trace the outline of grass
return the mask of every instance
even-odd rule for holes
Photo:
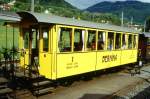
[[[13,27],[9,26],[8,25],[6,30],[6,26],[0,25],[0,49],[3,48],[8,48],[12,48],[13,44]],[[14,37],[15,47],[17,47],[18,49],[19,43],[18,44],[19,39],[19,29],[18,28],[14,28],[14,35],[15,33]],[[7,43],[7,47],[6,47],[6,43]],[[6,35],[7,32],[7,37]]]

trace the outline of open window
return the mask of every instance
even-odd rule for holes
[[[74,51],[80,51],[84,50],[84,42],[85,30],[79,29],[75,29],[74,32]]]
[[[29,30],[27,29],[23,29],[23,33],[24,37],[23,35],[24,43],[24,47],[25,49],[29,49]]]
[[[58,43],[59,51],[62,52],[71,52],[71,48],[72,44],[71,41],[72,43],[72,29],[70,28],[65,28],[61,27],[59,33],[59,39]]]
[[[88,51],[89,50],[96,50],[96,31],[92,30],[88,30],[87,44]]]
[[[115,49],[120,49],[121,47],[121,34],[120,33],[116,33],[115,44]]]
[[[132,35],[130,33],[128,36],[128,49],[132,49]]]
[[[43,51],[48,52],[49,48],[49,28],[47,27],[43,27],[41,28],[43,39]]]
[[[137,36],[135,35],[133,35],[133,48],[137,48]]]
[[[122,37],[122,49],[127,49],[127,34],[123,34]]]
[[[97,45],[98,48],[96,49],[101,50],[105,50],[105,41],[106,35],[105,37],[106,33],[107,32],[101,31],[99,31],[98,34],[98,43],[97,41],[98,47]]]
[[[107,50],[113,50],[114,48],[114,33],[112,32],[108,32],[107,47]]]

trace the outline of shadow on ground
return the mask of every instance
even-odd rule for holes
[[[108,95],[104,94],[85,94],[80,98],[78,99],[125,99],[123,97],[115,96]]]

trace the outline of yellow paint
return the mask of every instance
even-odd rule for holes
[[[47,78],[55,80],[59,78],[61,78],[79,74],[85,73],[93,71],[98,70],[109,68],[122,65],[125,64],[132,63],[137,61],[137,57],[138,39],[138,34],[133,34],[136,35],[137,35],[136,40],[137,44],[137,48],[135,49],[136,48],[129,50],[110,50],[106,50],[107,48],[107,42],[108,32],[114,32],[114,38],[116,37],[116,33],[120,33],[123,34],[123,32],[111,31],[101,29],[103,30],[100,30],[96,29],[79,27],[73,26],[58,25],[54,25],[49,27],[49,50],[48,52],[44,52],[43,49],[43,40],[41,31],[40,30],[39,49],[39,63],[40,65],[39,70],[40,74],[45,76]],[[85,37],[87,36],[87,31],[90,30],[94,30],[96,31],[96,35],[98,35],[98,31],[105,31],[106,38],[105,43],[105,50],[97,51],[88,51],[85,49],[81,51],[77,52],[73,52],[74,49],[73,46],[71,52],[60,52],[58,46],[58,35],[59,29],[60,27],[71,28],[72,28],[72,47],[74,44],[74,29],[81,29],[85,30]],[[20,62],[22,66],[29,63],[29,52],[26,48],[25,51],[26,51],[25,58],[21,56],[20,58]],[[20,32],[20,37],[19,44],[20,49],[22,49],[24,45],[23,44],[23,36]],[[83,43],[87,46],[86,42]],[[96,40],[98,40],[98,37],[96,37]],[[114,40],[114,46],[115,44],[115,38]],[[87,41],[86,39],[86,37],[84,41]],[[96,48],[97,46],[97,41],[96,43]],[[122,37],[121,40],[122,41]],[[122,46],[122,42],[121,43]]]
[[[61,54],[57,54],[57,78],[60,78],[69,76],[73,75],[80,74],[88,72],[93,71],[95,70],[96,62],[96,52],[82,53],[82,52],[80,53],[75,53]]]
[[[104,69],[116,66],[120,65],[120,61],[121,51],[100,51],[98,52],[97,53],[97,61],[96,70]],[[111,58],[112,57],[114,58]]]
[[[121,64],[124,64],[133,63],[137,61],[137,50],[122,50],[121,55]]]
[[[29,66],[29,50],[28,49],[24,49],[24,43],[22,30],[20,28],[20,33],[19,42],[20,56],[20,65],[22,68],[26,68],[27,66],[28,64]]]
[[[51,54],[44,52],[42,53],[40,53],[39,56],[39,61],[40,65],[39,70],[40,74],[45,76],[47,78],[51,79],[52,75],[52,67],[51,62],[52,58],[52,54]]]

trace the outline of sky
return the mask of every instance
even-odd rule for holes
[[[100,2],[105,1],[109,1],[113,2],[118,1],[127,1],[125,0],[64,0],[70,3],[74,6],[80,9],[84,9],[89,7]],[[146,2],[150,3],[150,0],[138,0],[136,1]],[[133,0],[129,0],[131,1]]]

